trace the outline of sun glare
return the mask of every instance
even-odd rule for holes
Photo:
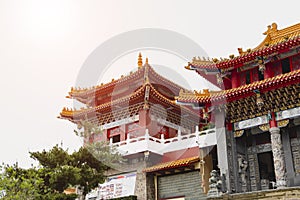
[[[20,22],[20,33],[35,40],[50,40],[59,37],[65,36],[69,33],[72,20],[71,11],[71,7],[69,7],[65,1],[28,1],[18,8],[20,12],[16,13],[19,18],[16,20]]]

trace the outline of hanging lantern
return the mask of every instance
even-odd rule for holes
[[[256,103],[259,109],[260,109],[264,106],[264,102],[261,96],[261,94],[259,90],[254,90],[254,91],[256,94]]]

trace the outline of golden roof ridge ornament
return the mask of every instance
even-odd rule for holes
[[[146,64],[148,64],[148,57],[146,57],[145,65]]]
[[[268,25],[267,27],[267,31],[262,34],[266,35],[270,35],[276,33],[278,31],[277,26],[277,24],[276,23],[272,23],[272,25]]]
[[[140,52],[138,58],[138,63],[137,63],[139,68],[141,68],[143,65],[142,55]]]

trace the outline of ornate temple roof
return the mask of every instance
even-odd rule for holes
[[[213,92],[204,91],[203,93],[194,91],[194,92],[187,91],[181,90],[179,96],[175,98],[177,102],[190,103],[209,104],[213,102],[225,102],[223,101],[229,102],[243,97],[255,95],[253,91],[256,90],[263,92],[277,88],[281,87],[280,88],[290,84],[300,83],[300,70],[297,70],[284,74],[279,75],[274,77],[251,83],[251,84],[241,86],[237,88]]]
[[[136,106],[140,107],[141,105],[139,103],[143,102],[146,104],[147,102],[151,103],[151,102],[164,104],[164,105],[168,106],[172,106],[185,114],[189,114],[192,116],[197,116],[196,113],[185,107],[180,107],[180,106],[176,104],[175,100],[171,100],[167,98],[155,89],[152,84],[151,84],[146,80],[144,84],[137,90],[133,93],[129,95],[114,100],[110,102],[105,103],[95,107],[88,108],[77,110],[65,108],[61,111],[60,116],[61,118],[74,119],[83,119],[90,114],[95,115],[95,113],[101,113],[110,112],[113,106],[124,107],[124,106],[129,107],[128,103],[131,102],[136,102]],[[148,91],[149,99],[146,103],[145,101],[145,96]]]
[[[244,51],[242,48],[238,48],[239,56],[230,55],[229,58],[221,58],[220,60],[216,58],[211,59],[207,58],[194,57],[192,61],[184,68],[191,70],[212,70],[216,71],[220,70],[224,71],[228,71],[234,68],[237,68],[248,62],[255,61],[258,56],[266,56],[279,53],[296,47],[300,45],[300,23],[280,30],[277,29],[277,24],[273,23],[272,25],[269,25],[267,31],[263,33],[266,37],[258,46],[252,49],[248,49]]]
[[[182,167],[189,166],[199,161],[199,156],[195,156],[195,157],[186,158],[172,161],[168,162],[161,163],[147,168],[142,171],[146,172],[152,172],[164,170],[178,168]]]
[[[131,72],[128,76],[122,76],[118,79],[114,79],[110,82],[105,84],[101,83],[100,85],[94,86],[90,88],[74,88],[72,87],[67,98],[72,98],[77,100],[85,104],[87,104],[91,99],[95,99],[95,97],[100,96],[106,94],[114,93],[116,89],[120,91],[120,87],[129,85],[134,84],[138,82],[142,85],[146,75],[151,83],[157,83],[165,86],[173,91],[177,95],[182,87],[175,83],[167,79],[155,72],[155,71],[148,63],[148,58],[146,58],[146,62],[143,66],[142,57],[140,53],[139,55],[138,64],[138,68],[135,72]],[[119,96],[123,96],[122,94]]]
[[[121,90],[125,88],[125,86],[131,86],[130,83],[135,82],[136,83],[134,90],[127,92],[121,92],[113,97],[108,98],[100,103],[93,106],[89,106],[86,108],[82,108],[78,110],[64,107],[60,114],[59,118],[67,119],[73,121],[77,121],[88,118],[99,118],[104,117],[112,119],[112,115],[117,115],[120,110],[121,115],[136,115],[141,108],[147,107],[151,104],[159,104],[169,108],[175,109],[171,112],[178,112],[178,114],[187,114],[192,118],[198,119],[198,112],[183,106],[177,105],[174,99],[179,93],[183,88],[159,75],[153,69],[148,63],[148,58],[142,67],[141,58],[141,54],[138,61],[139,68],[137,71],[116,81],[103,85],[97,86],[92,89],[71,90],[70,94],[72,97],[85,103],[90,98],[97,98],[104,94],[110,93],[108,91],[113,91],[117,81],[120,86],[116,90]],[[168,91],[172,94],[162,92],[160,88],[165,87],[168,89],[168,87],[172,87],[172,91]],[[123,109],[128,108],[127,111],[121,111]],[[108,114],[114,112],[109,118]],[[110,86],[112,89],[107,90]],[[104,120],[103,122],[109,122]]]

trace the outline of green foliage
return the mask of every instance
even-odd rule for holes
[[[6,194],[4,198],[2,199],[8,199],[6,200],[15,199],[41,199],[41,195],[36,188],[42,188],[43,182],[43,181],[37,174],[35,169],[26,170],[19,168],[17,164],[15,164],[11,166],[5,165],[0,167],[3,172],[1,175],[0,182],[0,190],[4,190]]]
[[[65,150],[57,145],[52,148],[52,149],[48,151],[44,150],[41,152],[30,152],[30,157],[36,160],[38,160],[41,165],[47,168],[55,168],[58,166],[66,165],[70,164],[71,160],[71,156],[68,154],[67,150]]]
[[[67,195],[62,192],[70,186],[79,186],[83,193],[83,197],[105,180],[104,171],[119,164],[124,161],[119,153],[105,142],[96,142],[92,144],[87,144],[71,154],[68,153],[68,151],[57,145],[48,151],[44,150],[40,152],[30,152],[30,157],[38,161],[40,165],[38,168],[34,167],[27,169],[19,168],[17,164],[13,165],[14,166],[3,165],[0,170],[2,172],[0,175],[0,191],[5,191],[4,200],[19,200],[23,199],[30,200],[74,200],[77,195]],[[76,134],[82,137],[88,137],[92,134],[102,134],[101,128],[87,121],[84,121],[80,123],[84,130],[80,132],[75,131]]]
[[[99,161],[95,158],[91,154],[86,148],[82,147],[76,152],[70,154],[65,150],[61,147],[55,146],[50,151],[34,152],[30,153],[31,157],[39,162],[42,166],[44,170],[44,176],[45,184],[56,191],[62,192],[66,189],[71,185],[76,185],[80,186],[83,190],[83,194],[85,195],[92,189],[98,186],[98,182],[99,183],[103,182],[105,178],[103,174],[107,167],[103,163]]]
[[[62,192],[70,186],[80,186],[84,196],[93,189],[98,186],[98,184],[104,182],[104,171],[109,168],[94,157],[87,148],[82,147],[77,151],[70,154],[65,150],[57,145],[48,151],[44,150],[40,152],[30,152],[30,157],[36,160],[40,163],[39,168],[35,168],[25,169],[19,168],[17,164],[10,166],[7,165],[2,167],[2,172],[0,182],[0,191],[5,190],[6,194],[4,199],[44,199],[48,200],[63,199],[75,199],[74,196],[67,195]]]
[[[20,168],[17,164],[11,165],[13,166],[5,165],[1,166],[2,172],[0,180],[0,190],[5,191],[5,196],[1,199],[8,200],[40,200],[74,200],[78,195],[68,195],[63,193],[59,193],[51,188],[47,187],[43,178],[44,174],[44,170],[41,168],[36,168],[24,169]]]

